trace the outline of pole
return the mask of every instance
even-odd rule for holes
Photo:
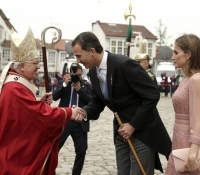
[[[147,175],[146,174],[140,161],[134,148],[129,138],[128,137],[127,141],[134,156],[141,170],[143,175]],[[120,127],[121,128],[123,128],[124,125],[123,124],[121,121],[117,112],[114,113],[114,114],[117,120]]]
[[[56,40],[52,40],[52,42],[54,45],[60,41],[62,34],[61,30],[56,28],[56,27],[51,26],[49,27],[48,27],[42,31],[41,35],[42,47],[43,60],[44,72],[45,88],[46,92],[50,92],[49,91],[48,74],[47,61],[46,51],[45,34],[47,30],[52,28],[53,29],[57,30],[58,34],[58,38]]]
[[[132,17],[136,18],[136,16],[135,15],[131,13],[132,11],[132,5],[130,2],[129,6],[129,10],[130,12],[129,12],[126,10],[124,14],[125,21],[129,16],[129,23],[127,35],[126,41],[128,42],[127,51],[127,55],[129,58],[130,54],[130,48],[131,42],[132,28],[131,23]]]

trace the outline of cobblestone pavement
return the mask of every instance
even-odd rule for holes
[[[100,118],[98,120],[90,122],[90,131],[88,134],[88,148],[83,169],[82,171],[82,175],[117,175],[116,166],[115,153],[113,141],[113,126],[112,128],[113,115],[111,111],[107,108],[106,108],[101,114]],[[69,175],[71,174],[75,156],[73,142],[70,136],[60,151],[59,156],[59,161],[58,166],[56,170],[56,175]],[[159,102],[157,106],[158,110],[171,138],[172,133],[174,118],[174,114],[173,109],[172,102],[170,97],[161,97]],[[167,162],[164,156],[160,155],[161,160],[164,171],[165,170]],[[155,171],[155,175],[164,175],[156,170]],[[57,106],[58,102],[54,102],[52,106]]]

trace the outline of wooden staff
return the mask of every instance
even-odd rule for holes
[[[143,175],[147,175],[146,174],[140,161],[134,148],[129,138],[127,139],[126,139],[134,156],[141,170]],[[114,113],[114,114],[117,120],[120,127],[121,128],[123,128],[124,125],[123,124],[121,121],[117,112]]]
[[[46,92],[49,92],[49,87],[48,76],[47,61],[46,51],[45,40],[45,34],[47,30],[52,28],[53,29],[57,30],[58,34],[58,36],[56,40],[52,39],[52,42],[54,45],[60,41],[62,34],[61,30],[55,27],[51,26],[49,27],[48,27],[42,31],[41,35],[42,47],[43,60],[44,72],[45,88]]]

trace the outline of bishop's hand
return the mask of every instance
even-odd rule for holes
[[[78,106],[73,105],[72,108],[72,113],[71,120],[74,120],[78,122],[81,122],[85,116],[86,114],[84,109],[83,111],[83,109],[78,107]]]
[[[40,100],[44,102],[45,102],[50,105],[53,101],[52,93],[50,91],[49,93],[45,93],[41,98]]]

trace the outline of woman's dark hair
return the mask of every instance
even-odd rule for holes
[[[194,74],[196,72],[200,72],[200,41],[199,37],[193,34],[185,34],[175,40],[175,44],[181,48],[186,55],[189,51],[191,54],[191,55],[189,59],[189,64],[187,74],[190,75]]]

